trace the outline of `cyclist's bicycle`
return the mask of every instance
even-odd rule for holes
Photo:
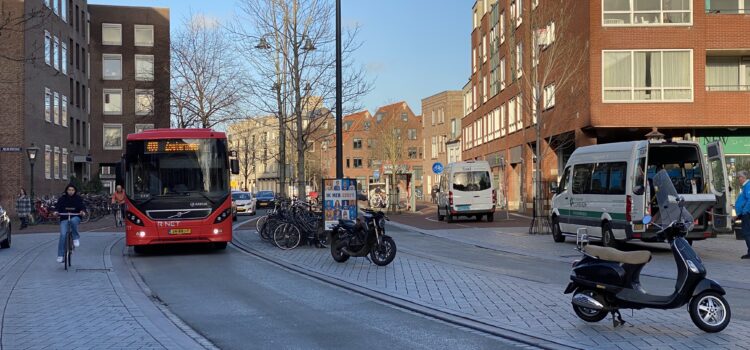
[[[124,225],[123,220],[122,212],[121,207],[122,209],[122,204],[118,203],[113,203],[112,205],[112,209],[114,214],[116,227],[120,227]]]
[[[66,241],[64,245],[65,249],[63,257],[63,262],[65,270],[67,271],[69,266],[71,266],[72,252],[74,248],[72,233],[72,225],[68,222],[66,237]],[[83,216],[83,213],[58,213],[59,216],[75,216],[79,215]]]

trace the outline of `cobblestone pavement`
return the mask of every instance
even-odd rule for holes
[[[261,241],[253,230],[242,230],[235,237],[245,245],[269,257],[377,292],[451,314],[476,320],[504,329],[570,346],[603,349],[687,349],[696,348],[727,349],[750,348],[750,322],[734,320],[724,332],[716,334],[704,333],[694,326],[685,308],[673,310],[649,310],[635,311],[633,318],[628,311],[624,316],[630,325],[614,329],[608,319],[596,324],[587,324],[575,316],[570,305],[570,295],[562,295],[563,285],[538,282],[449,264],[400,252],[392,264],[386,267],[378,267],[361,258],[353,258],[342,264],[334,263],[328,250],[302,246],[290,251],[282,251],[266,242]]]
[[[40,234],[15,236],[11,249],[0,250],[0,299],[3,311],[0,338],[1,349],[154,349],[199,347],[185,340],[183,335],[169,334],[154,324],[161,324],[166,317],[157,311],[154,306],[135,302],[132,296],[138,293],[145,298],[140,290],[133,292],[134,281],[121,281],[123,270],[128,277],[126,265],[120,263],[117,271],[110,255],[111,247],[122,239],[122,234],[112,233],[82,233],[81,245],[73,254],[73,267],[66,272],[62,264],[55,262],[58,234]]]

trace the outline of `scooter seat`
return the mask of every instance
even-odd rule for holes
[[[619,262],[621,263],[635,265],[645,264],[651,260],[651,253],[645,250],[628,252],[621,251],[614,248],[606,247],[602,247],[590,245],[586,245],[583,250],[588,254],[603,260]]]

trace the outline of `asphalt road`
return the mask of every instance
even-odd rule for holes
[[[406,349],[511,349],[519,347],[504,340],[461,328],[377,302],[371,299],[286,270],[230,247],[224,252],[206,251],[199,247],[181,246],[156,250],[149,255],[131,257],[136,269],[154,293],[173,312],[194,329],[223,349],[381,349],[385,348]]]

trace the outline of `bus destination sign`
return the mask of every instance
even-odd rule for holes
[[[148,141],[146,144],[146,153],[165,153],[188,152],[194,152],[199,150],[199,143],[188,143],[181,141],[173,141],[163,140],[161,141]]]

